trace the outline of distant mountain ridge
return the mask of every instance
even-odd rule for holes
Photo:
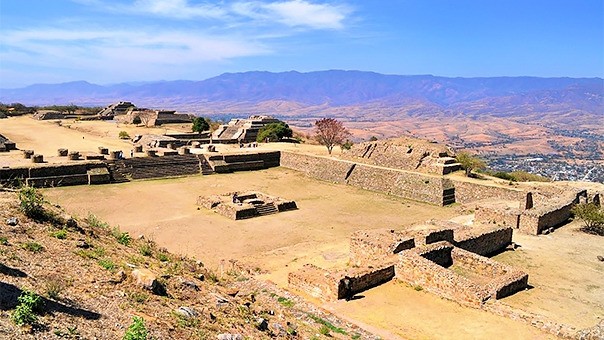
[[[0,102],[6,103],[19,102],[29,105],[73,104],[103,106],[118,100],[129,100],[140,106],[169,105],[180,110],[196,111],[194,105],[225,104],[217,107],[236,105],[250,108],[272,102],[282,104],[286,102],[305,107],[316,106],[327,107],[362,106],[399,107],[407,105],[422,106],[428,113],[435,110],[457,112],[489,112],[495,114],[529,107],[533,111],[580,111],[591,114],[602,114],[604,110],[604,81],[600,78],[487,77],[483,78],[453,78],[424,75],[405,76],[397,75],[386,75],[372,72],[331,70],[303,73],[294,71],[277,73],[258,71],[239,73],[227,73],[201,81],[178,80],[149,83],[127,83],[103,86],[80,81],[57,84],[38,84],[18,89],[0,89]]]

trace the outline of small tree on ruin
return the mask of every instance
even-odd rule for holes
[[[344,127],[343,123],[335,119],[329,118],[324,118],[315,122],[315,137],[318,142],[322,145],[326,146],[329,154],[331,154],[334,146],[344,144],[349,136],[350,136],[350,132]]]
[[[456,155],[456,159],[461,165],[461,166],[465,171],[466,176],[470,177],[472,170],[486,169],[486,163],[481,159],[466,152],[461,152]]]

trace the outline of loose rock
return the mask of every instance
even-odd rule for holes
[[[11,217],[6,220],[6,224],[10,226],[15,226],[19,224],[17,223],[19,223],[17,218],[15,217]]]
[[[189,307],[182,306],[175,310],[175,313],[184,317],[191,318],[196,317],[198,314],[195,310]]]
[[[238,334],[234,334],[224,333],[223,334],[219,334],[217,337],[218,340],[242,340],[244,339],[242,335]]]

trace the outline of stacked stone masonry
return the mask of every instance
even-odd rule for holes
[[[286,152],[281,152],[281,166],[300,171],[310,177],[334,183],[347,184],[369,190],[442,206],[447,203],[454,203],[448,196],[455,195],[455,190],[451,181],[441,176],[429,175],[394,169],[381,168],[364,164],[359,164],[337,159]]]

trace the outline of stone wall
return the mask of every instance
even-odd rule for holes
[[[311,264],[306,264],[300,270],[288,273],[288,283],[289,287],[314,297],[323,299],[324,300],[332,300],[337,299],[339,286],[339,281],[331,275],[329,271],[323,269]]]
[[[36,187],[51,187],[60,186],[83,185],[90,184],[89,171],[94,170],[102,171],[102,169],[106,169],[106,165],[102,162],[93,161],[91,162],[85,162],[74,164],[40,164],[11,168],[6,168],[0,169],[0,183],[19,184],[16,182],[21,181],[28,185]],[[97,177],[93,180],[95,184],[108,183],[107,176]]]
[[[351,268],[345,271],[330,272],[311,264],[306,264],[300,269],[288,274],[288,283],[289,287],[306,293],[314,297],[329,301],[346,298],[389,281],[395,277],[394,263],[384,263],[377,265],[358,268]],[[348,291],[346,288],[346,281],[348,281]]]
[[[427,175],[399,170],[382,168],[330,158],[292,153],[288,152],[281,152],[281,166],[300,171],[310,177],[334,183],[343,183],[369,190],[442,206],[445,202],[445,192],[454,188],[451,182],[441,176]]]
[[[401,231],[396,231],[392,229],[376,229],[374,230],[362,230],[354,232],[351,236],[350,241],[350,262],[358,266],[363,264],[372,263],[379,261],[407,249],[415,247],[414,237],[406,234]]]
[[[520,200],[525,198],[525,194],[522,190],[510,187],[511,188],[500,187],[489,185],[486,183],[482,183],[466,182],[466,181],[451,179],[455,188],[455,199],[457,203],[465,204],[480,200],[496,198],[496,199],[520,201]]]
[[[425,249],[417,248],[403,251],[400,256],[395,268],[396,274],[396,279],[446,298],[452,300],[462,303],[476,306],[481,304],[489,299],[489,293],[483,288],[467,279],[456,274],[452,271],[426,258],[422,255],[426,253],[434,253],[443,252],[442,257],[450,256],[453,246],[445,242],[439,242],[425,247]]]
[[[493,224],[511,227],[515,229],[519,228],[519,220],[521,212],[519,209],[517,209],[506,207],[500,207],[481,205],[476,207],[475,211],[474,224],[482,224],[486,225]]]
[[[455,246],[468,251],[484,256],[488,256],[499,252],[507,247],[512,241],[513,230],[512,227],[501,227],[494,229],[485,231],[469,230],[461,230],[455,233]]]
[[[498,299],[512,294],[527,287],[528,283],[528,275],[512,268],[471,252],[455,247],[447,242],[438,242],[427,246],[403,251],[400,255],[395,268],[396,278],[414,286],[419,286],[426,290],[437,294],[441,296],[458,302],[475,306],[479,306],[491,298]]]
[[[524,233],[534,235],[538,235],[544,230],[552,227],[556,227],[566,222],[572,215],[571,210],[579,201],[579,197],[586,197],[588,193],[584,190],[577,190],[574,192],[568,193],[557,199],[551,200],[546,204],[529,209],[523,211],[520,217],[519,226],[519,230]]]
[[[281,153],[278,151],[272,151],[266,152],[247,153],[247,152],[235,154],[216,154],[205,157],[215,173],[227,173],[237,171],[246,171],[264,169],[279,166],[281,159]]]
[[[482,287],[489,293],[491,298],[498,299],[511,295],[521,290],[525,289],[528,285],[528,274],[503,264],[475,254],[459,248],[453,248],[451,254],[454,264],[472,271],[475,274],[483,277],[489,279],[488,283]]]
[[[382,264],[380,265],[361,268],[353,268],[344,273],[339,273],[338,292],[337,299],[343,299],[377,286],[393,279],[395,274],[394,264]],[[345,280],[349,280],[350,294],[347,293]]]

